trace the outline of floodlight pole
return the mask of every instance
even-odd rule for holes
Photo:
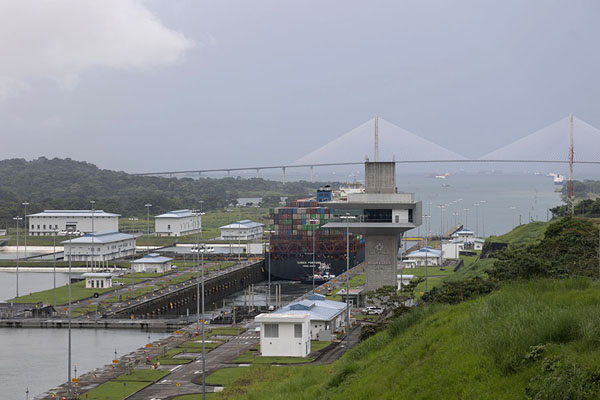
[[[27,207],[30,203],[26,201],[21,204],[24,206],[24,254],[25,259],[27,259],[27,234],[28,230],[27,215]]]
[[[22,218],[18,216],[17,216],[12,219],[16,221],[17,239],[17,246],[16,265],[16,297],[19,297],[19,222]]]
[[[57,304],[56,295],[56,235],[57,231],[55,228],[53,231],[53,278],[54,298],[54,307],[56,308]]]
[[[147,254],[149,254],[149,237],[150,233],[149,216],[149,210],[151,206],[152,208],[152,204],[148,203],[144,205],[147,209],[147,240],[146,238],[147,246]]]
[[[94,254],[94,236],[95,232],[94,225],[95,203],[95,200],[90,200],[91,205],[92,217],[91,232],[92,230],[91,237],[92,241],[91,252],[91,257],[92,273],[94,270],[95,259]]]
[[[71,329],[71,278],[72,256],[72,237],[69,233],[69,251],[68,274],[68,379],[67,394],[67,398],[71,398],[71,367],[72,357],[71,352],[72,348]]]

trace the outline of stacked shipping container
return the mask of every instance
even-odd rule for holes
[[[307,273],[301,266],[312,260],[313,244],[314,239],[315,252],[317,261],[329,263],[336,275],[345,270],[346,248],[345,230],[321,228],[330,220],[332,213],[327,207],[320,207],[318,202],[311,200],[298,200],[290,202],[287,207],[281,207],[270,210],[270,239],[272,267],[273,274],[284,279],[303,279]],[[350,253],[352,266],[362,261],[364,254],[364,241],[358,236],[350,234]]]

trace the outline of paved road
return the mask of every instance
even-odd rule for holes
[[[201,355],[200,353],[194,362],[175,367],[160,367],[173,371],[166,378],[156,383],[145,388],[128,399],[129,400],[145,400],[152,399],[159,400],[168,399],[174,396],[195,393],[201,393],[202,389],[202,364]],[[259,343],[259,333],[254,331],[255,323],[250,323],[244,326],[249,329],[240,335],[230,338],[227,342],[216,348],[206,354],[206,375],[209,375],[218,369],[225,367],[235,367],[237,364],[228,364],[253,346]],[[207,386],[207,392],[222,390],[222,387],[215,387]]]

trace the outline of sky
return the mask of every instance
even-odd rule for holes
[[[375,112],[393,124],[467,157],[476,158],[564,118],[570,112],[593,126],[600,127],[600,23],[600,2],[592,0],[548,0],[304,1],[96,0],[4,0],[0,2],[0,158],[68,157],[91,162],[103,168],[136,172],[288,164],[371,119]]]

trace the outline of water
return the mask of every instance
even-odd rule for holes
[[[25,272],[21,270],[19,272],[19,294],[22,295],[52,288],[53,286],[53,276],[52,272]],[[12,272],[0,272],[0,300],[7,300],[16,296],[16,272],[10,271]],[[56,283],[57,287],[64,285],[68,282],[68,273],[58,272],[56,274]],[[81,275],[81,273],[76,274],[72,273],[72,278]]]
[[[0,354],[0,397],[4,399],[24,399],[26,387],[29,388],[31,398],[67,381],[68,372],[67,365],[68,331],[64,329],[22,329],[0,328],[0,339],[2,343],[2,350]],[[150,333],[133,330],[104,330],[72,329],[72,365],[77,368],[77,376],[112,362],[116,348],[118,357],[142,347],[146,343],[149,334],[152,341],[165,337],[167,333],[154,332]]]
[[[473,230],[480,236],[498,235],[507,232],[519,224],[519,217],[523,224],[530,220],[546,221],[549,209],[561,204],[560,193],[554,192],[558,186],[554,185],[552,179],[545,176],[525,175],[475,175],[460,174],[448,176],[445,180],[422,176],[398,176],[396,182],[399,191],[415,193],[415,199],[423,201],[423,223],[421,227],[408,233],[408,235],[424,235],[428,229],[435,235],[440,233],[440,226],[445,231],[458,222],[462,222],[466,228]],[[444,205],[443,213],[439,205]]]

